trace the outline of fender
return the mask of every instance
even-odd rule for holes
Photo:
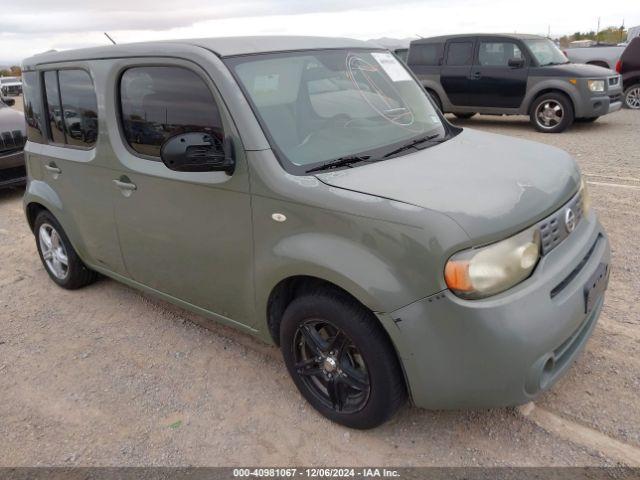
[[[580,116],[581,108],[581,95],[577,88],[565,79],[543,77],[535,78],[530,77],[527,88],[527,92],[521,106],[521,113],[527,116],[535,98],[544,90],[555,90],[563,92],[571,99],[576,118]]]
[[[28,209],[31,204],[39,204],[51,212],[63,228],[72,245],[82,260],[85,261],[84,249],[78,248],[83,246],[76,233],[78,231],[77,226],[71,215],[67,215],[59,195],[44,181],[31,179],[28,183],[23,199],[23,207],[28,221]]]
[[[51,212],[62,225],[60,219],[63,215],[63,209],[62,202],[58,194],[45,182],[31,179],[28,183],[23,199],[23,207],[28,220],[28,206],[34,203],[41,205]]]
[[[257,298],[257,311],[266,312],[269,295],[278,283],[287,278],[295,276],[312,276],[332,283],[348,292],[374,312],[390,311],[391,306],[397,304],[399,293],[406,290],[399,279],[393,275],[393,267],[365,246],[339,236],[314,233],[300,233],[280,240],[273,248],[272,254],[279,259],[278,265],[261,275],[256,272]]]

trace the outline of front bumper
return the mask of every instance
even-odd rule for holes
[[[610,249],[608,239],[594,214],[590,212],[567,239],[542,258],[531,277],[511,290],[487,299],[471,301],[460,299],[447,290],[409,305],[389,314],[397,330],[391,335],[401,358],[413,400],[417,406],[431,409],[493,407],[515,405],[528,402],[547,389],[563,374],[584,346],[594,328],[602,307],[604,295],[597,299],[590,313],[586,315],[584,287],[601,264],[610,264]]]
[[[4,187],[12,185],[24,183],[26,180],[26,172],[23,151],[19,151],[3,155],[0,154],[0,187]]]
[[[607,92],[607,94],[589,97],[580,107],[580,117],[597,117],[618,111],[622,108],[622,91],[616,91]]]

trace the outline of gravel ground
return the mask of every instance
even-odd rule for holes
[[[470,411],[426,411],[406,406],[391,422],[370,432],[349,431],[322,418],[302,400],[286,373],[278,350],[226,327],[208,324],[206,320],[107,279],[75,292],[64,291],[50,282],[37,257],[34,240],[22,214],[20,189],[0,191],[0,325],[0,466],[64,465],[382,465],[407,466],[420,465],[640,465],[640,309],[637,298],[640,287],[640,112],[622,111],[589,124],[579,124],[561,136],[535,133],[524,117],[476,117],[456,124],[535,140],[564,148],[575,156],[591,184],[592,202],[612,239],[613,271],[605,307],[592,339],[569,373],[534,405],[523,408]]]

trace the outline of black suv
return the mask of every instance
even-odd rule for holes
[[[628,44],[616,66],[616,69],[622,76],[625,106],[632,109],[640,109],[640,37],[636,37]]]
[[[26,177],[23,153],[23,148],[26,141],[25,123],[25,119],[23,114],[9,107],[14,104],[14,100],[0,97],[0,188],[11,185],[24,183]]]
[[[576,120],[593,121],[602,115],[616,111],[622,107],[622,87],[619,75],[615,71],[592,65],[572,64],[550,39],[532,35],[469,34],[426,38],[411,42],[407,63],[444,113],[450,112],[461,118],[469,118],[476,113],[491,114],[528,115],[534,127],[541,132],[554,133],[563,131]]]

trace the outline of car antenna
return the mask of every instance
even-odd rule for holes
[[[422,35],[416,34],[415,35],[421,39],[425,38],[421,36]]]
[[[116,45],[116,42],[111,38],[107,32],[103,32],[106,37],[112,42],[112,44]]]

